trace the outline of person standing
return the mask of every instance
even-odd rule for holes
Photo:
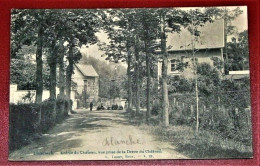
[[[90,104],[90,111],[92,111],[93,105],[92,101]]]

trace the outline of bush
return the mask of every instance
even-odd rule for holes
[[[189,94],[180,94],[170,95],[169,98],[169,119],[171,124],[178,125],[188,125],[193,126],[195,115],[195,105],[194,107],[195,100],[194,96],[192,94],[188,93]],[[193,106],[193,112],[191,112],[191,106]],[[175,104],[174,102],[175,100]]]
[[[168,80],[169,84],[168,88],[169,94],[176,93],[174,92],[183,93],[192,92],[194,88],[193,89],[194,85],[193,87],[193,81],[191,79],[187,79],[182,76],[169,76]]]
[[[55,101],[47,100],[41,103],[37,104],[33,103],[29,104],[10,104],[9,125],[9,148],[11,151],[19,148],[31,142],[35,135],[48,131],[52,127],[54,126],[58,119],[59,123],[64,118],[65,106],[69,107],[69,102],[65,100],[59,100]]]
[[[63,119],[65,115],[65,106],[66,100],[62,99],[57,99],[56,102],[56,120],[59,122],[61,122]]]
[[[10,150],[16,149],[21,147],[21,145],[30,143],[29,139],[33,134],[38,132],[38,129],[40,125],[39,118],[40,108],[40,104],[20,104],[14,105],[16,104],[10,104],[9,125],[9,144]]]
[[[71,110],[72,112],[72,109],[73,101],[71,100],[65,100],[65,104],[64,115],[65,117],[69,115],[68,114]]]
[[[158,102],[154,104],[151,110],[151,115],[157,116],[157,115],[161,114],[162,110],[162,104]]]
[[[250,105],[250,95],[249,86],[250,82],[248,76],[236,81],[222,78],[219,71],[208,64],[202,63],[197,66],[199,96],[199,125],[200,129],[210,130],[217,132],[224,137],[233,138],[234,140],[246,142],[250,143],[251,136],[250,111],[245,111]],[[169,119],[171,124],[178,125],[182,125],[195,126],[196,120],[196,101],[194,89],[194,81],[179,77],[174,77],[170,82],[173,87],[175,93],[171,94],[169,89]],[[190,108],[193,104],[193,113]]]
[[[41,108],[42,112],[41,110],[42,115],[41,122],[42,126],[41,124],[41,131],[45,132],[49,130],[50,128],[50,127],[54,126],[54,125],[56,121],[56,102],[51,100],[45,100],[47,101],[43,101],[41,105]]]

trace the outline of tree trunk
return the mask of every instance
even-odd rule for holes
[[[224,9],[224,49],[223,53],[225,56],[225,63],[228,64],[223,66],[228,68],[226,69],[224,69],[225,74],[228,74],[230,69],[229,62],[228,52],[227,45],[227,34],[228,36],[227,32],[228,34],[227,27],[227,18],[228,12],[226,6]]]
[[[55,100],[56,98],[56,65],[55,63],[51,63],[50,66],[50,100]]]
[[[127,50],[128,50],[128,54],[127,57],[128,55],[127,62],[128,66],[127,68],[128,84],[128,110],[131,111],[132,109],[132,86],[131,71],[131,55],[129,51],[129,47]]]
[[[52,51],[49,63],[50,69],[50,100],[55,100],[56,98],[56,75],[57,59],[57,52],[56,41],[54,41],[53,44]]]
[[[193,64],[195,79],[195,88],[196,104],[196,130],[198,133],[199,129],[199,103],[198,88],[198,83],[197,68],[197,63],[195,57],[195,45],[194,40],[195,42],[194,36],[195,38],[195,33],[193,21],[192,19],[192,40],[191,38],[192,42],[191,40],[192,50]]]
[[[151,98],[150,93],[151,78],[150,69],[150,59],[148,53],[147,44],[145,44],[146,56],[146,62],[147,78],[147,97],[146,95],[147,99],[146,108],[147,109],[146,113],[146,117],[147,121],[149,121],[150,115],[151,114],[150,107],[150,96]]]
[[[164,25],[165,21],[164,15],[162,15],[161,18],[162,23],[161,28],[161,49],[163,57],[162,68],[162,96],[163,102],[162,100],[163,112],[163,125],[167,127],[168,125],[169,127],[169,104],[168,93],[167,78],[168,60],[168,53],[166,49],[166,38],[165,29]]]
[[[62,99],[62,105],[60,107],[60,113],[61,114],[57,115],[63,117],[65,113],[64,114],[65,103],[64,98],[65,100],[65,84],[64,63],[63,59],[64,57],[64,52],[62,52],[64,51],[60,52],[59,59],[59,63],[58,61],[59,65],[59,99]],[[61,49],[64,49],[64,47],[62,46],[58,47]],[[63,44],[62,42],[59,44]],[[60,118],[59,116],[58,118]]]
[[[49,68],[50,66],[50,84],[49,89],[50,95],[49,99],[54,102],[53,105],[54,106],[52,111],[52,120],[56,120],[57,119],[56,106],[56,101],[55,103],[56,97],[56,78],[57,72],[56,74],[57,60],[57,51],[56,40],[55,38],[52,42],[51,48],[51,52],[50,56],[48,60]]]
[[[36,101],[34,102],[38,103],[42,102],[43,86],[42,74],[43,66],[42,55],[43,39],[43,28],[41,24],[39,25],[38,34],[37,44],[36,59],[36,90]]]
[[[163,99],[162,103],[163,109],[163,125],[167,127],[168,125],[169,127],[169,103],[168,94],[167,77],[168,60],[165,56],[163,59],[162,68],[162,95]]]
[[[196,75],[195,78],[196,76],[195,81],[195,88],[196,102],[196,130],[198,133],[199,129],[199,103],[198,88],[198,84],[197,73]]]
[[[137,116],[140,112],[140,70],[139,66],[140,64],[139,60],[140,62],[139,57],[139,39],[140,38],[136,37],[135,48],[136,63],[135,65],[136,81],[135,79],[136,85],[136,114]]]
[[[137,116],[140,112],[140,76],[139,67],[139,63],[137,63],[136,66],[136,114]]]
[[[70,44],[69,49],[69,54],[68,59],[69,63],[66,70],[66,98],[69,102],[69,112],[71,112],[71,101],[70,103],[71,95],[71,79],[73,71],[73,48],[72,44]]]
[[[60,99],[64,99],[65,97],[65,76],[64,72],[65,74],[64,67],[64,60],[63,62],[64,55],[62,52],[59,56],[59,92],[60,90],[59,95]]]

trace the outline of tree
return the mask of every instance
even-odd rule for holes
[[[83,55],[82,59],[79,62],[87,65],[92,65],[94,69],[95,69],[99,76],[99,97],[104,98],[110,98],[109,91],[109,90],[111,86],[111,78],[117,78],[115,83],[119,82],[121,83],[124,78],[124,75],[126,75],[126,68],[118,63],[109,63],[109,64],[96,58],[91,56]],[[120,89],[124,86],[122,84],[118,84]],[[124,90],[128,88],[125,85]],[[122,91],[123,94],[122,89],[120,92],[120,96]],[[122,94],[121,98],[123,96]]]
[[[44,39],[43,38],[44,34],[44,30],[46,27],[44,14],[44,10],[19,10],[15,9],[13,10],[12,11],[12,23],[11,34],[12,32],[11,39],[11,57],[14,58],[21,47],[23,45],[29,45],[35,42],[36,42],[37,47],[36,56],[36,65],[37,63],[36,70],[36,102],[41,102],[42,100],[43,84],[43,77],[42,72],[43,68],[42,57],[42,52]]]
[[[56,98],[56,83],[57,85],[56,81],[57,75],[56,77],[57,69],[56,71],[57,67],[57,57],[58,59],[57,52],[56,39],[52,40],[54,41],[51,41],[50,51],[47,61],[50,68],[50,78],[49,76],[50,88],[49,86],[50,95],[49,99],[51,100],[55,100]]]
[[[202,64],[197,64],[198,83],[198,88],[201,94],[208,98],[212,95],[218,92],[221,83],[220,79],[221,81],[220,75],[217,69],[211,66],[210,64],[206,63],[200,63]]]
[[[151,65],[152,65],[157,61],[155,52],[158,48],[159,46],[159,42],[158,44],[157,39],[159,28],[158,30],[159,24],[159,20],[156,16],[156,10],[152,9],[148,9],[144,10],[141,10],[137,13],[140,18],[140,22],[141,28],[142,30],[140,36],[142,42],[143,40],[143,51],[145,55],[146,69],[146,75],[147,79],[146,86],[146,118],[148,122],[150,117],[151,112],[150,108],[151,102],[151,87],[150,89],[151,83]]]
[[[101,50],[105,51],[105,55],[107,56],[107,60],[114,62],[118,62],[120,59],[122,62],[127,61],[127,70],[128,82],[127,86],[128,92],[128,110],[132,111],[132,84],[131,71],[134,67],[133,62],[133,57],[134,37],[133,33],[135,22],[135,11],[133,10],[108,10],[109,16],[109,22],[107,22],[107,26],[108,25],[105,29],[106,33],[107,33],[110,40],[109,45],[103,44],[105,43],[99,44]]]
[[[248,43],[249,45],[248,40],[248,30],[244,30],[243,32],[239,33],[238,40],[238,44],[239,42],[238,46],[241,51],[241,54],[243,58],[244,63],[243,68],[244,69],[249,69],[249,48]]]
[[[42,101],[43,85],[43,64],[42,60],[43,40],[44,28],[43,21],[44,23],[43,16],[43,11],[41,11],[41,13],[39,15],[39,22],[37,38],[37,43],[36,60],[37,67],[36,70],[36,86],[37,84],[36,91],[36,102],[39,103]],[[36,16],[37,18],[37,15]]]
[[[115,80],[111,80],[110,84],[109,93],[110,99],[113,99],[113,102],[115,98],[120,97],[120,88],[117,81]]]
[[[63,51],[58,49],[63,49],[65,48],[61,46],[65,44],[64,43],[67,35],[67,29],[68,29],[70,25],[66,24],[68,22],[67,15],[70,11],[62,10],[50,10],[45,17],[50,19],[48,22],[49,27],[47,33],[48,31],[48,35],[47,38],[49,42],[46,45],[47,49],[48,47],[48,52],[47,61],[50,68],[50,80],[49,78],[50,84],[50,88],[49,86],[50,94],[50,100],[55,100],[56,98],[56,91],[57,79],[56,81],[57,75],[57,71],[58,55],[59,51],[61,52]],[[60,64],[61,66],[61,61]]]
[[[102,23],[103,25],[103,20],[105,20],[105,14],[100,10],[67,10],[66,13],[66,21],[64,25],[63,32],[63,36],[64,40],[68,42],[68,55],[67,57],[68,61],[68,65],[66,69],[66,96],[67,100],[70,100],[71,90],[71,77],[73,73],[73,64],[78,62],[82,56],[79,50],[80,47],[84,44],[93,44],[97,42],[97,38],[95,34],[97,32],[100,30]]]
[[[126,56],[121,55],[128,55],[128,87],[131,87],[131,79],[130,75],[131,65],[129,63],[133,62],[135,80],[136,102],[136,113],[138,114],[140,110],[140,96],[141,76],[140,72],[143,67],[143,63],[142,62],[146,61],[147,84],[148,86],[150,81],[150,77],[151,53],[155,50],[156,44],[156,39],[160,38],[161,40],[160,46],[163,56],[163,74],[162,78],[163,86],[163,92],[164,96],[163,100],[164,106],[164,117],[165,125],[168,126],[169,124],[168,110],[169,104],[168,100],[167,77],[167,67],[168,55],[166,45],[167,32],[173,31],[175,32],[180,31],[180,23],[182,22],[182,18],[176,10],[164,9],[152,9],[146,12],[145,10],[136,9],[134,10],[125,10],[119,11],[120,15],[115,14],[113,27],[115,27],[109,37],[113,41],[110,41],[110,47],[105,51],[108,56],[108,60],[112,59],[117,60],[121,58]],[[150,101],[150,88],[151,87],[147,86],[147,117],[149,117],[150,104],[149,99]],[[117,11],[111,10],[111,13],[117,13]],[[134,56],[130,56],[132,52]],[[145,60],[142,55],[145,55]],[[133,50],[133,52],[129,51]],[[130,102],[130,96],[129,99]]]
[[[204,26],[205,23],[208,22],[212,22],[211,16],[207,13],[206,12],[202,12],[198,9],[194,9],[196,10],[190,10],[187,16],[187,21],[185,24],[191,34],[191,54],[192,58],[193,70],[195,77],[195,87],[196,105],[196,130],[198,133],[199,129],[199,95],[198,84],[197,67],[198,63],[195,56],[197,50],[196,47],[196,42],[198,41],[200,34],[200,32],[198,28]]]
[[[64,45],[62,44],[65,42],[59,42],[58,49],[58,59],[59,75],[59,84],[58,82],[59,88],[59,93],[60,91],[59,95],[61,99],[65,99],[65,71],[64,58],[66,53],[66,49]]]
[[[168,81],[167,77],[168,63],[168,53],[166,44],[167,38],[167,33],[170,32],[180,32],[181,28],[181,27],[187,20],[185,12],[181,12],[180,10],[172,9],[158,9],[157,12],[157,17],[159,18],[160,22],[160,29],[159,33],[160,39],[160,46],[162,62],[162,79],[161,77],[162,83],[162,99],[163,125],[167,127],[168,125],[169,127],[169,106],[168,91],[168,87],[167,83]]]
[[[248,58],[249,60],[248,40],[248,31],[246,30],[240,33],[239,32],[238,38],[233,37],[231,42],[228,42],[227,45],[227,52],[229,56],[229,61],[227,66],[228,66],[227,70],[229,71],[240,70],[244,70],[249,68],[249,63]]]
[[[16,54],[12,59],[11,57],[10,68],[10,79],[11,83],[16,84],[18,85],[18,89],[23,90],[35,90],[37,85],[36,76],[36,72],[37,64],[33,63],[33,58],[35,55],[36,46],[32,45],[28,46],[27,45],[23,45]],[[47,88],[49,84],[48,82],[49,72],[49,68],[45,65],[47,64],[43,64],[43,87]]]
[[[160,11],[159,16],[160,16],[161,26],[160,36],[161,40],[161,50],[163,58],[162,59],[162,95],[163,99],[162,103],[163,109],[163,125],[167,127],[168,125],[169,127],[169,102],[168,95],[167,78],[168,58],[168,53],[166,49],[166,24],[166,11]]]
[[[82,56],[78,49],[73,48],[76,46],[72,43],[70,43],[69,48],[67,59],[68,61],[68,65],[66,69],[66,98],[68,101],[70,101],[71,96],[71,90],[72,84],[72,80],[71,80],[74,68],[73,66],[81,57]],[[71,109],[71,105],[70,105],[69,106],[70,110]],[[71,103],[69,102],[69,104]]]
[[[228,46],[228,36],[232,35],[237,32],[237,31],[236,27],[232,25],[232,21],[236,20],[234,19],[236,18],[244,12],[238,7],[232,10],[231,10],[226,7],[220,8],[216,8],[212,7],[214,8],[207,8],[205,9],[205,13],[210,16],[214,19],[223,19],[224,21],[224,54],[225,62],[227,67],[226,68],[228,68],[229,61]],[[228,70],[226,69],[225,70],[226,74],[228,74]]]
[[[11,66],[10,73],[11,77],[10,82],[18,85],[18,89],[23,90],[34,90],[36,86],[35,75],[35,71],[36,67],[35,64],[33,64],[29,62],[22,59],[11,59]]]
[[[140,67],[141,63],[140,56],[140,42],[138,34],[137,36],[136,34],[135,39],[134,49],[135,61],[134,67],[135,75],[136,92],[135,100],[136,98],[135,104],[136,110],[136,114],[137,116],[140,112],[140,82],[141,84],[140,75]]]

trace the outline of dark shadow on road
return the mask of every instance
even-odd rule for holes
[[[113,113],[119,118],[113,119],[113,122],[123,125],[132,126],[139,126],[140,124],[145,123],[144,116],[141,114],[137,116],[132,116],[130,113],[123,111],[124,112],[120,111],[121,112],[118,111]]]
[[[62,123],[59,123],[50,130],[43,134],[41,138],[34,141],[36,142],[27,148],[28,153],[39,152],[46,152],[50,151],[57,152],[61,152],[71,148],[75,148],[83,146],[84,142],[80,138],[80,136],[87,136],[88,133],[101,132],[105,130],[111,126],[117,124],[131,126],[136,126],[142,123],[137,123],[141,117],[137,117],[133,118],[127,113],[123,111],[110,111],[112,110],[93,111],[91,112],[82,110],[84,111],[78,111],[77,113],[69,115]]]
[[[99,124],[100,121],[105,121],[112,120],[111,118],[102,116],[97,117],[97,116],[91,113],[84,112],[80,112],[69,116],[67,119],[63,121],[63,123],[58,124],[51,130],[42,135],[42,138],[39,139],[35,141],[35,142],[37,146],[33,151],[41,152],[41,148],[45,151],[52,151],[61,152],[70,148],[76,148],[81,146],[82,144],[82,140],[80,139],[76,139],[78,138],[74,136],[79,136],[83,134],[87,134],[89,132],[93,131],[97,131],[105,129],[110,126],[107,125]]]

